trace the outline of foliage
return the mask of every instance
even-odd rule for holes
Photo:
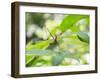
[[[66,15],[60,14],[62,15],[57,14],[53,14],[37,13],[26,13],[26,28],[27,33],[26,37],[27,41],[26,46],[26,65],[27,67],[38,66],[62,66],[73,65],[84,64],[88,64],[88,61],[83,57],[88,54],[89,54],[89,15],[70,14]],[[29,36],[30,30],[31,28],[32,32],[31,30],[31,36]],[[60,16],[61,16],[60,19],[55,19],[59,17]]]

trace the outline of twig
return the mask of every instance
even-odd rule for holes
[[[55,39],[53,35],[52,35],[47,27],[44,28],[46,28],[53,39],[54,41]]]

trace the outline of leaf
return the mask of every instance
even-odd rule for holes
[[[33,57],[26,62],[26,67],[32,66],[34,63],[39,57],[37,56],[35,57]]]
[[[34,50],[26,51],[26,55],[29,56],[29,55],[34,56],[38,56],[51,55],[58,54],[58,53],[66,57],[70,57],[70,58],[74,57],[71,52],[67,51],[58,51],[48,50],[50,49],[46,50],[36,50],[32,49]]]
[[[52,56],[52,65],[56,66],[57,65],[61,64],[61,63],[65,57],[68,58],[75,58],[76,59],[75,55],[74,55],[68,51],[64,52],[66,51],[59,51],[45,50],[31,50],[26,52],[26,57],[31,56],[29,57],[31,58],[27,59],[26,63],[27,61],[26,65],[29,66],[34,65],[32,64],[36,63],[37,57],[48,56]]]
[[[56,54],[56,55],[52,57],[52,65],[55,66],[59,65],[63,60],[64,58],[64,56],[60,54]]]
[[[48,50],[29,50],[31,51],[26,51],[26,64],[27,68],[29,66],[35,65],[33,64],[37,63],[37,59],[42,56],[47,56],[45,55],[51,56],[53,52],[54,51]]]
[[[64,57],[70,58],[74,58],[74,56],[71,52],[67,51],[64,52],[64,50],[62,53]]]
[[[37,57],[38,58],[42,56],[51,56],[55,54],[57,54],[57,52],[50,50],[29,50],[31,51],[26,51],[26,59],[27,57],[26,61],[26,65],[27,67],[30,66],[34,65],[37,61]]]
[[[26,46],[27,48],[31,46],[33,42],[32,41],[32,40],[28,42]]]
[[[63,33],[64,32],[68,29],[72,27],[73,27],[74,24],[76,24],[76,22],[84,18],[90,17],[86,15],[78,15],[72,14],[67,16],[63,19],[63,20],[59,27],[60,29],[60,31],[61,29]]]
[[[86,33],[82,32],[78,32],[77,35],[77,36],[79,39],[79,40],[84,42],[89,43],[89,37]]]
[[[51,43],[48,48],[49,49],[53,50],[53,49],[59,45],[58,42],[53,42],[55,43]]]
[[[57,52],[50,50],[35,50],[33,49],[29,51],[26,51],[26,55],[38,56],[49,55],[54,54],[52,53],[57,53]]]
[[[55,28],[50,31],[52,35],[55,35],[57,31],[58,27],[53,27]]]
[[[82,19],[76,22],[78,23],[75,24],[70,28],[72,32],[78,32],[80,30],[80,26],[83,26],[84,28],[89,26],[89,17],[84,18],[86,19]]]
[[[34,49],[46,49],[49,45],[51,42],[51,40],[46,40],[44,41],[39,41],[34,44],[35,45],[31,45],[27,47],[26,46],[26,51]]]
[[[52,65],[56,66],[60,64],[61,64],[65,57],[66,58],[75,58],[76,59],[75,55],[74,55],[68,51],[61,51],[57,53],[52,57]]]
[[[26,56],[26,64],[29,60],[30,62],[30,59],[34,56],[30,55],[26,55],[25,58]]]

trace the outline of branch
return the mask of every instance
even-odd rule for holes
[[[55,39],[53,35],[52,35],[47,27],[45,27],[53,39],[54,41]]]

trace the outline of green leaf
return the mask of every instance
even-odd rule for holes
[[[48,50],[50,49],[46,50],[36,50],[32,49],[34,50],[26,51],[26,55],[29,56],[29,55],[34,56],[39,56],[52,55],[58,54],[58,53],[66,57],[70,57],[70,58],[74,57],[73,54],[68,51],[64,52],[66,51],[58,51]]]
[[[64,57],[71,58],[75,58],[73,54],[71,52],[67,51],[64,52],[64,50],[62,53]]]
[[[56,54],[56,55],[52,57],[52,65],[55,66],[59,65],[63,60],[64,58],[64,56],[60,54]]]
[[[26,46],[26,48],[30,47],[32,44],[33,43],[32,40],[28,42]]]
[[[34,56],[31,55],[26,55],[26,63]]]
[[[77,21],[81,20],[81,19],[89,17],[90,16],[84,15],[78,15],[72,14],[67,16],[63,19],[63,20],[59,27],[60,29],[60,31],[61,29],[63,33],[64,32],[68,29],[72,27],[73,27],[73,25],[77,23]]]
[[[37,58],[44,56],[51,56],[55,54],[57,54],[57,52],[50,50],[29,50],[31,51],[26,51],[26,65],[27,67],[30,66],[34,65],[37,61]]]
[[[34,50],[26,51],[26,55],[37,56],[50,55],[54,53],[58,53],[57,52],[50,50],[36,50],[32,49]]]
[[[89,43],[89,38],[88,34],[87,34],[84,32],[79,32],[78,31],[77,36],[79,39],[79,40],[84,42]]]
[[[58,29],[58,27],[56,27],[50,31],[52,35],[55,35]]]
[[[37,56],[35,57],[30,58],[32,59],[27,60],[26,65],[26,67],[32,66],[34,63],[39,57]]]
[[[42,50],[47,48],[51,42],[51,40],[47,40],[43,41],[39,41],[34,44],[35,45],[26,46],[26,51],[34,49],[42,49]]]
[[[85,28],[89,26],[89,17],[87,17],[78,21],[77,22],[77,23],[73,25],[74,26],[70,28],[72,32],[78,32],[79,31],[81,26],[83,26]]]
[[[68,51],[61,51],[57,53],[52,57],[52,65],[56,66],[61,64],[65,57],[66,58],[75,58],[76,59],[75,55],[74,55]]]
[[[64,52],[66,51],[59,51],[45,50],[31,50],[26,52],[26,57],[30,57],[27,59],[26,60],[26,66],[29,66],[34,65],[34,62],[35,64],[38,57],[47,56],[52,56],[52,65],[57,66],[55,65],[60,65],[63,60],[65,57],[68,58],[75,58],[76,59],[75,55],[74,55],[68,51]]]

